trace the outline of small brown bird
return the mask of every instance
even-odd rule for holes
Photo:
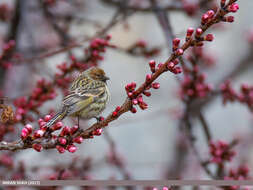
[[[104,70],[97,67],[93,67],[81,73],[73,82],[70,89],[70,93],[66,96],[64,98],[62,102],[62,107],[60,111],[45,125],[49,127],[53,125],[57,120],[61,120],[68,116],[74,116],[78,117],[78,125],[79,123],[79,118],[86,119],[94,118],[98,119],[97,116],[104,110],[109,99],[110,95],[106,82],[109,78],[105,74]]]

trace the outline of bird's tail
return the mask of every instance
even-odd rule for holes
[[[56,121],[61,120],[66,116],[66,113],[63,111],[56,113],[46,124],[47,127],[50,127],[56,123]]]

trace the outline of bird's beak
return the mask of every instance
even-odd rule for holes
[[[106,76],[104,76],[102,80],[102,81],[106,83],[108,79],[109,81],[110,79],[110,78]]]
[[[110,78],[106,76],[104,76],[104,80],[106,81],[111,79]]]

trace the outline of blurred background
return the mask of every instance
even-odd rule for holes
[[[97,64],[102,67],[110,78],[108,84],[111,94],[111,100],[102,115],[105,117],[114,110],[116,106],[121,105],[126,98],[125,85],[131,82],[136,82],[138,86],[144,82],[146,74],[150,72],[148,62],[153,58],[157,63],[166,61],[171,53],[171,38],[166,35],[155,12],[146,8],[151,6],[150,1],[146,0],[134,0],[122,2],[114,0],[79,0],[75,1],[63,0],[24,0],[20,1],[0,0],[0,6],[5,3],[11,11],[10,20],[0,22],[0,38],[2,47],[10,37],[11,26],[16,28],[14,33],[16,44],[16,51],[26,58],[38,57],[61,47],[67,47],[70,41],[82,43],[80,47],[71,49],[71,53],[80,58],[85,55],[83,49],[89,46],[89,42],[82,39],[96,35],[97,31],[101,31],[115,18],[122,19],[103,33],[112,36],[110,43],[116,45],[116,49],[107,48],[104,54],[104,59]],[[15,152],[4,151],[0,153],[12,156],[14,167],[8,170],[0,169],[8,172],[6,176],[1,176],[2,179],[7,179],[21,161],[26,169],[26,179],[45,179],[62,170],[66,178],[77,179],[68,173],[69,165],[75,163],[89,162],[89,168],[83,176],[87,179],[140,179],[144,180],[161,179],[210,179],[209,175],[203,170],[196,155],[190,146],[186,137],[181,133],[179,120],[184,108],[184,104],[179,96],[180,88],[179,80],[183,78],[181,74],[176,76],[168,72],[157,79],[161,86],[159,90],[152,90],[152,97],[144,97],[149,106],[147,110],[138,110],[136,114],[129,112],[124,114],[118,119],[105,128],[105,133],[93,139],[86,139],[81,145],[77,145],[78,149],[74,154],[67,152],[63,154],[59,154],[56,149],[37,152],[32,149],[28,149]],[[234,89],[239,90],[241,83],[252,84],[252,49],[248,39],[252,25],[252,16],[253,1],[247,0],[237,2],[240,8],[238,12],[234,14],[236,20],[232,23],[223,23],[211,28],[208,32],[214,34],[214,41],[210,43],[206,42],[203,49],[212,65],[201,68],[206,74],[206,81],[216,87],[230,75]],[[253,166],[252,157],[252,114],[247,107],[239,103],[229,103],[223,106],[221,96],[213,96],[201,109],[207,121],[214,140],[222,140],[230,143],[235,138],[239,139],[239,143],[234,149],[237,154],[229,164],[232,168],[246,162],[250,170]],[[58,70],[56,66],[65,62],[69,62],[68,50],[54,55],[36,59],[28,63],[15,64],[8,69],[1,69],[0,81],[3,96],[8,97],[8,104],[12,105],[13,99],[30,94],[38,79],[45,78],[50,81]],[[200,5],[198,0],[164,0],[155,2],[161,7],[168,7],[168,5],[187,6],[181,9],[165,9],[170,23],[172,35],[179,38],[183,41],[188,27],[196,28],[200,24],[201,15],[219,2],[208,0]],[[207,160],[209,156],[209,149],[199,120],[192,116],[194,134],[196,138],[195,144],[202,160]],[[158,48],[160,53],[151,56],[135,55],[125,51],[139,40],[145,41],[149,49]],[[45,102],[40,109],[41,115],[47,114],[51,108],[58,109],[63,95],[60,89],[56,89],[58,95],[54,100]],[[3,139],[9,141],[18,139],[23,125],[17,124],[13,133],[5,135]],[[112,160],[112,151],[111,140],[121,163],[117,165]],[[81,121],[81,127],[86,128],[96,122],[94,118],[88,121]],[[18,25],[12,24],[17,5],[19,10]],[[65,119],[64,124],[72,126],[77,121],[72,119]],[[127,10],[123,6],[145,7],[141,10],[136,9]],[[124,8],[117,13],[119,6]],[[210,165],[211,171],[216,169]]]

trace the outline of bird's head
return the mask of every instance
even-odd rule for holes
[[[87,72],[87,75],[94,80],[97,80],[105,82],[110,79],[108,78],[110,77],[107,77],[103,69],[97,67],[93,67],[84,72]]]

